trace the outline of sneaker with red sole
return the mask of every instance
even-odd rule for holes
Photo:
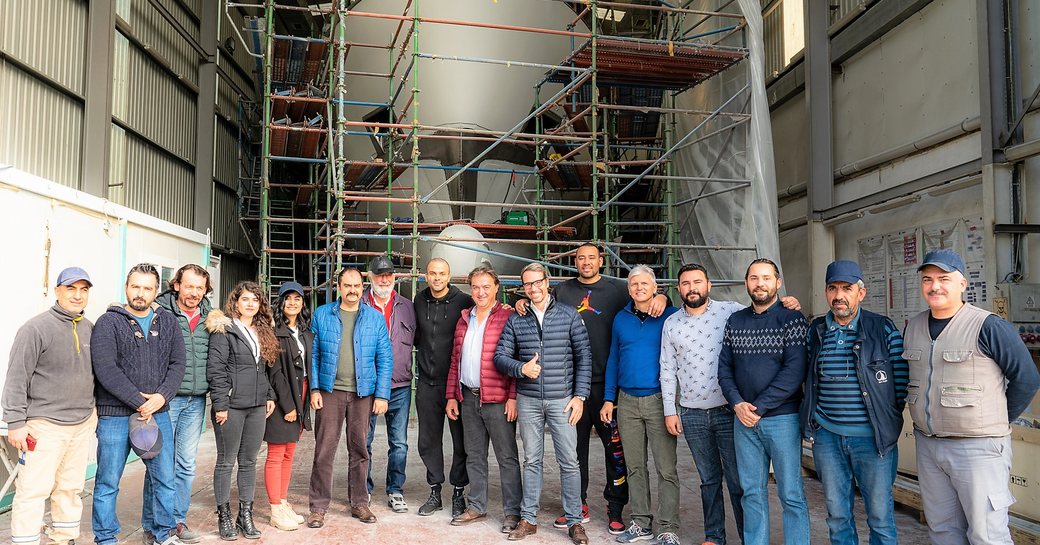
[[[568,528],[567,520],[565,514],[556,518],[553,524],[555,528],[564,529]],[[581,523],[589,523],[591,520],[588,505],[583,503],[582,505],[581,518]]]
[[[607,508],[608,520],[608,532],[613,535],[621,535],[626,529],[622,516],[623,505],[618,505],[608,504]]]

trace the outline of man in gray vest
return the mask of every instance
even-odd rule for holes
[[[909,320],[905,333],[905,356],[911,371],[906,401],[915,427],[918,474],[923,505],[932,544],[1013,544],[1008,527],[1008,508],[1016,501],[1008,488],[1012,458],[1011,453],[1010,424],[1030,403],[1040,384],[1040,377],[1028,351],[1012,325],[989,312],[962,301],[967,284],[963,259],[952,250],[930,251],[919,268],[922,296],[930,308]]]

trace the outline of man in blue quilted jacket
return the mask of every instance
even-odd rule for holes
[[[577,310],[565,305],[557,305],[549,293],[549,277],[546,268],[538,263],[531,263],[522,270],[521,279],[524,290],[531,303],[529,311],[525,316],[512,315],[506,324],[495,353],[494,362],[500,372],[516,378],[518,418],[521,438],[524,444],[523,497],[520,523],[509,535],[509,540],[519,540],[537,532],[537,515],[541,490],[544,449],[544,430],[547,426],[552,436],[556,457],[560,467],[562,501],[570,538],[577,545],[588,544],[588,538],[581,523],[580,474],[576,453],[577,435],[575,425],[581,417],[585,401],[591,389],[591,352],[587,330]]]
[[[348,496],[351,516],[365,523],[375,523],[376,519],[369,506],[369,495],[366,482],[369,463],[367,439],[371,414],[385,414],[390,396],[391,374],[393,365],[390,340],[385,321],[378,310],[360,303],[363,289],[362,275],[356,268],[345,268],[336,276],[340,299],[316,308],[311,328],[315,335],[310,383],[312,408],[316,410],[314,422],[315,445],[309,497],[310,511],[306,524],[313,529],[322,527],[332,497],[333,465],[345,423],[349,458],[348,467]]]

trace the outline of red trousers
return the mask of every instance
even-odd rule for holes
[[[292,465],[296,443],[274,444],[269,442],[267,456],[264,467],[265,485],[270,504],[277,505],[287,498],[287,494],[292,472]]]

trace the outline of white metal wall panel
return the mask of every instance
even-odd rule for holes
[[[238,131],[236,126],[223,121],[218,118],[215,122],[215,152],[214,156],[215,166],[214,178],[220,183],[234,191],[238,186]]]
[[[169,151],[190,162],[194,161],[197,130],[196,125],[196,98],[178,84],[164,71],[136,47],[130,47],[129,85],[128,124]]]
[[[910,142],[979,114],[975,4],[974,0],[936,0],[843,64],[843,73],[835,78],[833,93],[834,158],[836,167],[874,154],[897,145]]]
[[[239,221],[237,193],[232,189],[215,183],[214,190],[212,237],[215,244],[228,248],[247,253],[251,251]]]
[[[0,117],[4,120],[0,125],[0,162],[11,164],[30,173],[73,188],[80,188],[81,141],[83,117],[82,105],[29,74],[6,62],[0,61]]]
[[[127,176],[125,188],[126,206],[142,212],[185,227],[191,228],[193,221],[194,170],[181,162],[173,159],[150,144],[132,135],[127,136]]]
[[[16,58],[69,89],[82,95],[84,91],[86,39],[88,10],[86,0],[2,0],[0,4],[0,47],[6,53]]]
[[[175,72],[188,81],[197,84],[198,73],[198,58],[196,52],[147,0],[132,0],[129,24],[136,37],[155,50],[155,52],[168,61]],[[184,12],[177,2],[163,2],[166,8],[195,41],[199,41],[199,32],[198,23],[190,16]]]
[[[764,15],[763,20],[763,28],[765,71],[766,78],[772,77],[785,67],[784,57],[783,13],[784,7],[781,1],[779,5]]]

